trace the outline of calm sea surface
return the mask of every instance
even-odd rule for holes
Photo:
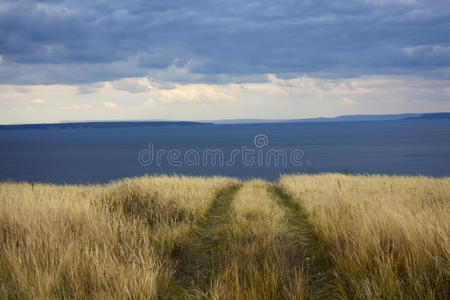
[[[275,124],[225,125],[178,127],[117,128],[103,129],[35,130],[0,131],[0,180],[64,183],[103,183],[122,178],[150,174],[218,175],[234,176],[243,179],[258,177],[276,181],[280,174],[334,172],[346,169],[355,174],[362,172],[384,174],[441,176],[450,176],[450,120],[411,120],[406,121]]]

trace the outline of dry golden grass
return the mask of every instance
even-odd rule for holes
[[[231,220],[226,229],[223,247],[219,250],[214,270],[214,274],[209,293],[211,299],[303,299],[306,294],[306,281],[302,273],[301,260],[298,244],[293,238],[289,231],[285,213],[268,191],[269,183],[261,180],[253,180],[245,183],[238,192],[232,204],[230,215]]]
[[[0,298],[47,299],[51,298],[138,299],[184,297],[180,293],[184,288],[195,297],[214,299],[295,299],[310,298],[322,282],[317,274],[304,274],[308,267],[304,241],[319,243],[322,256],[334,283],[332,298],[355,299],[446,299],[450,292],[449,238],[450,234],[450,178],[436,179],[420,177],[354,176],[325,174],[313,176],[308,175],[284,176],[279,184],[301,207],[289,205],[290,197],[280,198],[267,190],[272,186],[263,180],[247,181],[232,200],[231,190],[241,183],[231,178],[157,177],[145,177],[123,180],[107,185],[82,186],[8,183],[0,184]],[[195,266],[204,276],[193,285],[178,277],[191,271],[183,269],[199,262],[212,262],[212,266]],[[217,198],[217,193],[228,188],[229,197]],[[306,237],[310,224],[316,234]],[[189,241],[200,243],[187,248]],[[301,209],[307,214],[308,225],[304,218]],[[215,247],[210,252],[203,247]],[[297,214],[302,221],[297,223]],[[187,279],[198,275],[190,274]]]
[[[125,180],[105,186],[67,186],[0,183],[0,298],[94,298],[98,299],[151,298],[164,293],[173,274],[176,262],[171,259],[170,253],[176,245],[177,238],[189,230],[195,220],[205,212],[219,190],[232,186],[237,181],[227,178],[144,177]]]
[[[167,253],[173,250],[181,239],[190,231],[197,220],[203,216],[220,190],[228,188],[239,183],[235,179],[223,177],[212,177],[208,178],[198,177],[175,177],[161,176],[159,177],[143,177],[123,180],[111,187],[101,200],[107,209],[128,220],[139,220],[150,227],[152,234],[151,238],[157,248]]]
[[[421,177],[351,176],[333,174],[284,176],[280,181],[281,187],[303,206],[306,211],[310,223],[316,231],[324,254],[328,259],[341,299],[448,299],[450,292],[449,238],[450,234],[450,178],[436,179]]]

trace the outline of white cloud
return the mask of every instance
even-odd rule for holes
[[[27,106],[26,108],[25,106],[25,110],[30,111],[32,110],[32,107],[31,106]]]
[[[156,105],[156,101],[154,99],[150,98],[146,100],[143,105],[146,106],[151,106]]]
[[[105,102],[103,103],[105,107],[112,108],[116,108],[118,107],[116,103],[110,102]]]
[[[62,110],[67,110],[65,111],[73,110],[77,110],[81,109],[81,106],[77,104],[74,105],[69,106],[65,106],[59,108]]]
[[[287,78],[270,74],[265,82],[221,84],[177,84],[170,90],[156,87],[150,79],[152,88],[149,92],[128,94],[114,89],[109,82],[95,95],[77,95],[77,86],[69,85],[0,85],[0,118],[3,123],[32,122],[51,122],[61,120],[94,119],[105,120],[113,117],[119,119],[180,119],[205,120],[227,118],[295,118],[324,116],[328,117],[347,114],[371,114],[415,112],[450,111],[450,81],[436,77],[431,79],[418,76],[369,76],[341,79],[327,79],[304,76]],[[40,110],[38,114],[21,114],[28,104],[33,111],[45,105],[45,110]],[[32,99],[42,99],[44,104],[33,104]],[[27,91],[27,95],[19,91]]]
[[[342,99],[343,103],[348,104],[355,104],[356,102],[346,97],[343,97]]]
[[[277,76],[273,74],[268,74],[268,78],[272,90],[280,90],[292,96],[300,94],[307,95],[313,95],[316,99],[321,99],[327,96],[330,96],[344,94],[367,94],[373,91],[370,87],[367,86],[365,80],[357,79],[322,79],[305,76],[297,77],[290,79],[283,79],[277,78]]]
[[[23,94],[14,86],[6,85],[0,85],[0,101],[5,100],[3,101],[18,100],[23,100],[24,98]]]
[[[73,104],[75,105],[63,106],[59,108],[62,110],[68,111],[72,110],[89,109],[90,109],[94,106],[90,104],[85,104],[81,105],[77,104]]]
[[[166,102],[180,102],[184,103],[203,102],[215,101],[228,100],[234,99],[223,91],[227,86],[212,85],[200,84],[192,84],[190,85],[184,85],[186,86],[179,85],[175,88],[170,90],[161,90],[161,101]]]
[[[37,98],[33,100],[31,100],[31,103],[38,104],[42,104],[44,102],[41,98]]]

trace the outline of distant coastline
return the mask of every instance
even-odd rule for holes
[[[411,117],[405,118],[410,120],[411,119],[450,119],[450,113],[446,112],[441,112],[443,113],[430,113],[424,114],[420,116],[416,117]]]
[[[228,119],[205,121],[128,121],[76,121],[53,123],[25,124],[18,124],[0,125],[0,130],[24,130],[47,129],[73,129],[96,128],[110,128],[133,127],[158,127],[181,126],[221,125],[232,124],[256,124],[279,123],[312,123],[335,122],[389,121],[412,120],[431,120],[446,119],[450,120],[450,112],[438,112],[436,113],[416,113],[394,114],[372,115],[344,115],[336,117],[326,117],[299,119]]]
[[[0,130],[19,130],[42,129],[73,129],[96,128],[108,128],[131,127],[157,127],[180,126],[191,126],[208,125],[212,125],[212,123],[200,122],[178,121],[141,121],[137,122],[129,121],[124,122],[120,121],[110,121],[106,122],[102,121],[98,122],[91,121],[89,122],[82,122],[60,123],[29,124],[0,125]]]
[[[270,123],[305,123],[309,122],[313,123],[326,122],[340,122],[375,121],[386,121],[407,120],[430,119],[450,119],[450,112],[439,112],[435,113],[406,113],[402,114],[358,115],[345,115],[334,117],[320,117],[316,118],[294,119],[225,119],[221,120],[209,121],[215,124],[247,124]]]

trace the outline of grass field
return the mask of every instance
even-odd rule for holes
[[[286,176],[281,179],[280,186],[296,201],[304,208],[309,222],[317,234],[321,249],[325,256],[339,296],[343,298],[378,299],[448,299],[450,292],[450,266],[449,262],[450,240],[450,178],[434,179],[422,177],[348,176],[327,174],[312,176]]]
[[[132,299],[387,299],[446,299],[450,293],[450,178],[436,179],[421,177],[355,176],[333,174],[284,176],[277,185],[257,179],[245,182],[223,177],[146,177],[126,179],[106,185],[66,186],[20,183],[0,183],[0,298],[41,299],[57,298]]]

